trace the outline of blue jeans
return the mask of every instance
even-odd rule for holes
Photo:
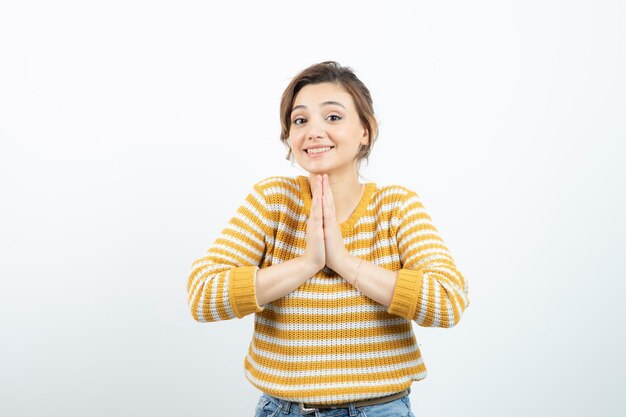
[[[256,408],[255,417],[298,417],[302,416],[317,417],[415,417],[410,408],[410,403],[408,395],[399,399],[383,404],[360,407],[351,406],[350,408],[340,409],[331,409],[312,412],[308,414],[301,413],[300,406],[296,403],[292,403],[264,394],[260,398]]]

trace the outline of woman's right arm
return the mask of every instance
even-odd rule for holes
[[[256,184],[225,228],[203,256],[192,263],[187,285],[188,303],[193,318],[200,322],[206,322],[239,318],[262,309],[256,302],[254,290],[254,281],[258,268],[265,254],[266,237],[271,223],[262,189]]]
[[[311,215],[307,227],[307,239],[306,248],[302,256],[262,269],[258,268],[265,254],[265,238],[271,230],[272,221],[269,215],[263,192],[257,184],[217,239],[204,256],[193,262],[187,286],[192,317],[199,322],[206,322],[239,318],[263,310],[263,305],[280,298],[290,293],[324,267],[325,262],[324,255],[321,202],[320,196],[314,196]]]
[[[312,184],[313,193],[311,211],[307,224],[306,239],[306,246],[302,256],[263,269],[258,271],[255,284],[256,290],[256,298],[260,306],[283,297],[296,289],[325,266],[325,253],[323,223],[323,216],[321,188],[321,177],[317,177]]]

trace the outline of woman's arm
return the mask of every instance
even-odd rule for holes
[[[335,271],[347,281],[365,295],[375,301],[387,307],[390,307],[394,292],[397,275],[397,272],[391,271],[357,256],[349,255],[341,265],[340,271]]]
[[[238,318],[263,310],[263,305],[285,296],[293,291],[323,268],[325,264],[322,204],[320,187],[315,184],[312,201],[311,214],[307,223],[306,240],[306,247],[302,256],[274,265],[262,269],[258,268],[265,253],[265,236],[271,233],[270,226],[272,224],[262,190],[256,185],[222,233],[204,256],[193,263],[188,282],[189,302],[192,315],[197,321],[204,322]]]
[[[388,307],[388,312],[416,321],[419,325],[427,327],[452,327],[458,323],[464,311],[469,305],[467,282],[458,270],[450,253],[415,192],[408,190],[408,195],[398,214],[398,226],[396,236],[402,269],[394,272],[357,257],[350,255],[341,263],[343,271],[336,271],[353,285],[358,274],[356,285],[362,293],[377,302]]]
[[[277,299],[281,298],[292,292],[314,275],[321,269],[313,266],[302,257],[298,257],[266,268],[260,269],[257,273],[255,284],[255,292],[258,305],[262,306]]]
[[[256,301],[254,287],[255,276],[265,253],[265,239],[270,221],[266,207],[265,199],[260,188],[255,185],[226,227],[208,250],[206,255],[193,262],[187,284],[189,308],[194,319],[200,322],[205,322],[240,318],[248,314],[263,310]]]
[[[323,220],[321,177],[317,176],[312,184],[312,199],[311,212],[307,222],[306,239],[306,246],[302,256],[263,269],[258,271],[256,281],[256,297],[259,305],[263,305],[280,298],[292,292],[325,266],[325,250]]]

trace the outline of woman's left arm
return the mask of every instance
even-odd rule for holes
[[[358,257],[348,254],[343,262],[339,263],[341,271],[335,271],[353,285],[357,286],[362,293],[377,302],[388,307],[388,312],[415,321],[418,325],[426,327],[452,327],[458,323],[464,311],[469,305],[467,282],[457,268],[452,257],[416,193],[407,189],[407,196],[398,213],[396,237],[402,268],[398,271],[391,271]]]

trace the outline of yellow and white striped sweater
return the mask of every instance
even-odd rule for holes
[[[450,327],[456,324],[469,303],[467,282],[459,271],[416,193],[402,186],[379,186],[368,182],[362,199],[349,219],[340,225],[346,248],[352,254],[398,273],[391,307],[386,308],[363,295],[326,266],[292,293],[263,307],[257,306],[254,288],[255,271],[302,255],[306,244],[306,227],[311,205],[311,193],[307,177],[294,177],[271,177],[256,184],[227,226],[205,255],[193,263],[188,282],[189,305],[194,319],[203,322],[240,318],[255,312],[254,333],[244,365],[246,376],[252,384],[265,393],[291,401],[330,404],[384,396],[404,390],[414,381],[425,378],[427,372],[411,326],[411,320],[425,327]]]

